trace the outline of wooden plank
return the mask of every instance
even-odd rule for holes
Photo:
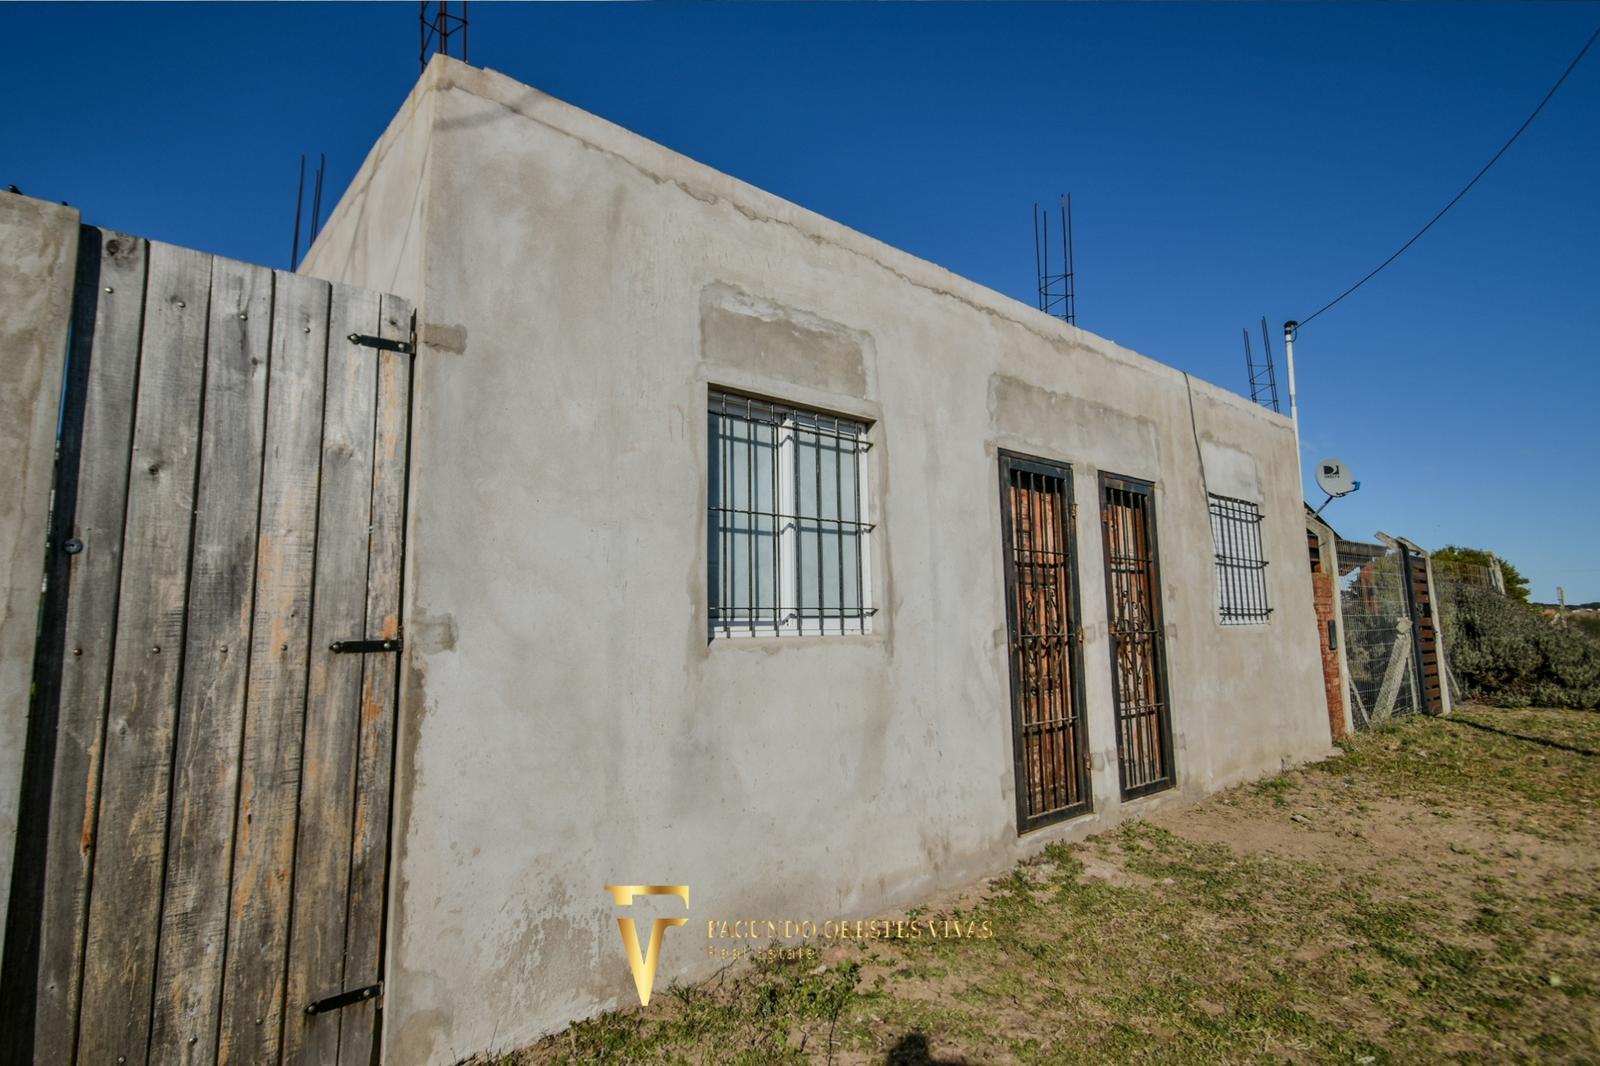
[[[243,735],[217,1056],[220,1063],[269,1063],[278,1060],[283,1010],[283,958],[287,943],[310,629],[330,287],[316,279],[276,272],[272,324],[271,365],[246,710]]]
[[[83,976],[83,1002],[93,1005],[80,1016],[78,1061],[91,1063],[145,1061],[164,864],[172,753],[182,657],[204,368],[211,257],[189,250],[152,242],[147,279],[113,668],[109,697]]]
[[[338,1057],[339,1012],[305,1015],[306,1004],[343,991],[343,960],[361,710],[362,655],[330,653],[331,642],[364,637],[371,514],[378,355],[375,349],[350,343],[346,334],[375,334],[381,325],[379,295],[336,285],[333,290],[324,421],[313,625],[295,862],[283,1048],[284,1062],[330,1062]]]
[[[265,424],[272,297],[271,270],[220,258],[213,260],[204,408],[182,692],[179,703],[171,820],[149,1059],[157,1064],[207,1062],[214,1057],[228,907],[227,902],[254,583],[258,508]]]
[[[0,975],[0,1035],[19,1028],[23,1036],[0,1036],[0,1063],[9,1043],[26,1040],[31,1028],[31,987],[35,976],[39,891],[38,874],[43,868],[43,832],[48,806],[48,763],[37,752],[46,745],[39,730],[54,718],[31,709],[36,654],[45,654],[59,670],[59,648],[40,640],[41,578],[46,559],[66,351],[71,334],[80,232],[77,210],[13,194],[0,199],[0,343],[0,455],[6,456],[6,488],[0,495],[0,926],[10,922],[28,943],[8,979]],[[17,859],[18,909],[13,917],[10,906],[14,864]]]
[[[57,718],[41,912],[34,1041],[36,1062],[72,1062],[76,1040],[89,879],[94,857],[100,757],[122,555],[122,540],[148,249],[145,241],[114,232],[86,228],[76,298],[56,506],[56,544],[73,537],[82,544],[82,553],[54,559],[52,609],[63,612],[60,671],[52,680]]]
[[[345,988],[363,987],[381,980],[398,676],[400,655],[365,656],[348,909],[345,937]],[[366,610],[368,636],[399,637],[410,414],[411,356],[395,352],[378,353],[378,382],[371,520],[372,526]],[[340,1011],[339,1061],[346,1066],[370,1066],[377,1034],[377,1001],[365,1001]],[[380,337],[403,340],[411,339],[411,308],[405,301],[386,295],[382,301]]]

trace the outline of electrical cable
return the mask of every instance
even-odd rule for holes
[[[1395,252],[1360,280],[1306,318],[1299,320],[1296,328],[1302,328],[1316,318],[1339,303],[1392,263],[1421,237],[1459,201],[1460,201],[1517,140],[1535,119],[1600,37],[1600,28],[1597,28],[1563,73],[1523,123],[1456,196],[1452,199],[1419,230]]]

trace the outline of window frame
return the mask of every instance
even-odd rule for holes
[[[874,422],[861,417],[710,385],[706,401],[708,434],[704,456],[706,480],[706,628],[709,641],[864,636],[873,633],[874,608],[872,553],[876,523],[872,520],[869,463]],[[718,419],[737,419],[748,425],[775,426],[772,442],[775,484],[771,512],[751,512],[750,529],[725,533],[722,522],[730,509],[721,499],[711,463],[720,439],[730,439],[718,430]],[[721,564],[720,550],[736,536],[757,537],[753,519],[770,517],[775,528],[773,593],[777,599],[769,611],[756,602],[740,606],[722,602],[724,594],[716,568]],[[824,523],[838,528],[840,601],[827,607],[825,595],[811,607],[802,605],[801,568],[806,553],[804,540],[815,530],[820,545]],[[820,483],[824,439],[832,438],[841,457],[835,472],[835,499],[841,514],[827,519],[819,498],[813,514],[800,514],[799,468],[801,448],[817,449],[817,475]],[[856,580],[858,603],[848,608],[844,600],[844,528],[852,526],[857,543]],[[853,494],[844,495],[845,470],[852,468],[843,458],[843,442],[854,441]],[[844,502],[854,495],[855,518],[844,519]],[[818,558],[819,583],[826,570],[826,554]],[[746,591],[751,600],[760,599],[755,587]]]
[[[1268,625],[1274,611],[1268,594],[1267,567],[1270,561],[1266,558],[1263,531],[1265,516],[1258,501],[1207,492],[1208,520],[1213,541],[1216,617],[1219,625],[1230,628]]]

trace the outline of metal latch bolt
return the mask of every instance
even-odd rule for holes
[[[377,349],[410,354],[413,346],[408,342],[374,336],[352,333],[346,336],[349,341],[357,345],[371,347]]]
[[[312,1002],[305,1007],[305,1012],[308,1016],[327,1012],[372,999],[382,993],[383,986],[380,982],[372,985],[347,991]]]
[[[369,639],[341,640],[333,642],[330,646],[330,651],[337,653],[361,653],[395,651],[401,650],[402,642],[400,638],[387,638],[385,639]]]

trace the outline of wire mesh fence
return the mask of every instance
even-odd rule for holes
[[[1356,729],[1366,729],[1398,716],[1416,713],[1424,707],[1418,685],[1413,622],[1407,596],[1405,563],[1397,549],[1341,541],[1339,545],[1340,603],[1344,625],[1351,715]]]
[[[1503,592],[1503,578],[1488,566],[1445,559],[1434,558],[1432,562],[1435,579],[1440,585],[1463,586],[1482,588]]]

